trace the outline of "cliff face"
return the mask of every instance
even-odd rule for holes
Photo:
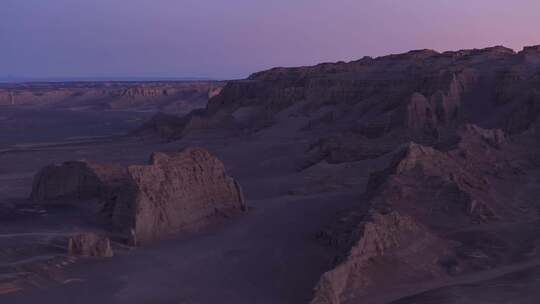
[[[111,208],[113,225],[120,230],[132,234],[132,243],[145,243],[175,232],[207,225],[219,218],[226,217],[245,211],[246,209],[241,188],[237,181],[226,175],[223,163],[203,149],[188,149],[178,153],[154,153],[148,165],[128,167],[129,181],[115,196],[109,203],[115,206]]]
[[[41,84],[25,84],[13,85],[0,89],[0,105],[46,107],[88,108],[100,110],[105,109],[151,109],[171,113],[185,114],[194,109],[205,107],[208,99],[218,93],[223,86],[222,82],[198,81],[196,82],[147,82],[143,83],[131,82],[104,82]]]
[[[431,145],[442,140],[448,132],[463,122],[473,123],[484,128],[498,128],[513,134],[524,131],[537,119],[540,112],[537,108],[539,95],[538,89],[540,52],[534,46],[518,53],[502,46],[485,49],[438,53],[430,50],[412,51],[408,53],[374,58],[367,57],[357,61],[321,64],[313,67],[287,68],[277,68],[254,74],[245,80],[228,82],[220,94],[211,99],[205,112],[194,119],[212,120],[217,116],[245,129],[257,130],[275,124],[277,114],[296,105],[295,115],[313,117],[303,129],[313,131],[327,131],[328,138],[334,138],[336,131],[351,133],[357,141],[367,142],[372,146],[384,146],[389,136],[401,145],[411,140]],[[351,149],[351,154],[360,153],[359,149]],[[213,127],[211,123],[204,128]]]
[[[358,298],[377,288],[382,292],[390,290],[393,285],[401,284],[414,281],[424,281],[447,276],[443,268],[439,266],[439,258],[450,252],[451,244],[432,235],[412,218],[395,212],[385,214],[373,213],[367,222],[360,224],[361,236],[351,249],[345,261],[323,275],[317,286],[315,296],[311,303],[322,304],[358,303]]]

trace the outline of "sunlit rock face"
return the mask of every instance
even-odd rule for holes
[[[241,188],[238,182],[226,175],[223,163],[203,149],[194,148],[175,153],[154,153],[148,165],[134,166],[128,166],[128,182],[114,196],[109,203],[113,205],[112,209],[112,220],[115,227],[129,234],[132,243],[136,244],[149,242],[175,232],[209,225],[215,220],[243,212],[246,208]]]

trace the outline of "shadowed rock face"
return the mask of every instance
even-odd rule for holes
[[[203,149],[194,148],[177,153],[154,153],[148,165],[128,167],[129,180],[126,184],[109,203],[114,205],[112,215],[112,220],[115,227],[130,234],[133,243],[145,243],[177,231],[205,226],[220,218],[243,212],[246,208],[241,188],[237,181],[226,175],[223,163]]]
[[[57,165],[48,166],[40,170],[34,177],[31,198],[33,201],[46,203],[60,202],[68,200],[81,200],[105,197],[108,192],[113,188],[124,182],[127,171],[123,167],[112,164],[102,164],[84,161],[72,161]]]
[[[98,236],[94,233],[85,233],[69,238],[68,250],[68,254],[72,256],[91,257],[112,257],[114,254],[110,242],[108,238]]]

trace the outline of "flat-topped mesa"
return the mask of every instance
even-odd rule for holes
[[[181,152],[171,153],[154,153],[148,165],[128,166],[129,182],[118,191],[108,203],[108,209],[112,211],[111,218],[115,228],[127,234],[132,244],[143,244],[163,237],[169,234],[181,231],[194,229],[208,225],[219,219],[243,212],[246,208],[241,188],[238,182],[226,175],[223,163],[204,149],[198,148],[190,148]]]
[[[69,161],[59,165],[52,165],[42,168],[34,177],[31,195],[33,201],[45,203],[65,202],[67,200],[75,200],[98,199],[103,197],[113,188],[122,184],[125,180],[127,171],[121,166],[113,164],[107,164],[84,161]]]
[[[209,98],[216,94],[225,83],[214,81],[166,81],[164,82],[86,82],[68,83],[10,84],[0,88],[0,105],[10,105],[48,107],[52,106],[62,108],[80,107],[99,110],[108,109],[154,109],[171,113],[185,114],[194,109],[204,108]]]

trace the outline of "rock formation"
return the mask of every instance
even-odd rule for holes
[[[220,82],[208,81],[172,81],[170,82],[93,82],[21,84],[14,84],[0,88],[0,105],[46,107],[86,108],[99,110],[108,109],[144,109],[159,110],[167,113],[186,114],[195,109],[204,108],[209,98],[219,93],[224,84]]]
[[[211,91],[208,106],[181,117],[160,114],[134,133],[138,135],[153,134],[175,140],[200,131],[240,132],[247,140],[270,150],[261,160],[267,168],[283,159],[269,156],[276,148],[291,154],[291,167],[300,172],[290,179],[304,187],[303,173],[315,168],[328,175],[359,170],[371,173],[366,185],[363,174],[352,184],[343,181],[336,189],[359,192],[350,211],[320,233],[319,238],[338,252],[332,264],[320,278],[312,299],[313,304],[343,304],[368,302],[373,298],[408,291],[433,281],[449,282],[455,277],[539,258],[540,248],[538,235],[540,176],[540,47],[528,47],[518,53],[503,47],[445,52],[422,50],[375,58],[366,57],[352,62],[326,63],[311,67],[277,68],[253,74],[248,79],[229,82],[219,93]],[[115,170],[119,183],[111,183],[108,175],[86,163],[51,167],[36,176],[32,198],[43,199],[98,197],[103,201],[103,212],[110,224],[134,245],[147,243],[173,233],[209,225],[222,218],[242,212],[246,208],[238,182],[226,175],[223,164],[204,149],[189,149],[176,153],[154,153],[148,165],[135,165]],[[123,98],[159,95],[159,92],[134,89],[123,92]],[[18,97],[12,94],[4,99],[12,102]],[[309,191],[290,191],[295,196]]]
[[[177,153],[153,153],[149,164],[124,167],[116,165],[76,161],[46,167],[36,174],[31,196],[34,201],[43,203],[60,202],[74,202],[79,200],[94,199],[102,202],[102,209],[99,213],[116,229],[121,232],[134,244],[146,243],[178,231],[185,231],[209,225],[219,220],[245,211],[246,207],[241,187],[237,181],[226,175],[224,164],[203,148],[191,148]]]
[[[60,202],[68,200],[83,200],[104,197],[113,188],[124,182],[127,171],[121,166],[113,164],[103,164],[85,161],[71,161],[58,165],[51,165],[42,169],[34,176],[31,199],[37,202],[43,202],[47,203]]]
[[[94,233],[83,233],[72,237],[69,239],[68,250],[68,254],[72,256],[89,257],[111,257],[114,255],[109,238],[101,237]]]
[[[132,132],[132,135],[145,137],[146,136],[157,136],[160,138],[167,140],[172,140],[178,138],[182,132],[186,122],[185,123],[186,118],[174,115],[166,114],[161,112],[156,114],[147,122]]]
[[[323,275],[317,287],[313,303],[355,303],[371,295],[395,289],[399,285],[404,286],[474,271],[480,268],[490,268],[500,262],[501,251],[497,249],[504,241],[488,236],[477,236],[472,240],[464,234],[453,235],[448,231],[474,231],[477,225],[496,225],[501,222],[530,221],[530,216],[527,211],[537,208],[534,202],[515,201],[508,198],[508,186],[499,187],[521,177],[522,172],[509,162],[505,150],[507,145],[504,133],[499,130],[486,130],[473,125],[465,125],[456,132],[459,137],[449,150],[441,151],[434,148],[412,143],[397,149],[392,160],[386,169],[372,174],[366,189],[368,211],[366,215],[353,217],[348,224],[355,233],[348,235],[350,242],[339,241],[346,252],[336,267]],[[330,239],[343,237],[329,233]]]
[[[305,160],[299,170],[319,163],[336,164],[376,159],[392,154],[393,159],[384,170],[371,174],[365,193],[365,198],[347,220],[347,228],[328,233],[328,244],[338,244],[342,252],[338,264],[322,276],[312,303],[358,303],[375,293],[382,293],[412,281],[422,282],[495,267],[511,260],[510,246],[526,250],[520,245],[509,245],[536,216],[538,207],[533,199],[523,197],[534,195],[534,168],[539,162],[536,148],[528,152],[529,147],[538,147],[540,112],[540,47],[526,47],[520,53],[498,45],[492,48],[442,52],[423,50],[375,58],[367,57],[351,62],[326,63],[309,67],[277,68],[253,74],[248,79],[229,82],[218,95],[211,98],[206,109],[196,111],[176,122],[170,136],[178,139],[194,130],[220,129],[236,129],[257,136],[259,131],[284,130],[284,121],[295,128],[284,131],[308,141]],[[497,235],[478,231],[479,226],[505,230]]]
[[[277,68],[253,74],[248,79],[229,82],[218,95],[211,98],[206,109],[194,112],[175,123],[171,137],[180,138],[193,130],[218,129],[236,129],[253,134],[266,129],[278,129],[283,122],[306,122],[289,125],[298,129],[286,129],[309,142],[305,161],[300,170],[320,162],[335,164],[375,159],[392,154],[392,160],[385,169],[372,174],[357,209],[347,219],[345,225],[326,235],[331,239],[326,244],[337,244],[340,250],[337,265],[321,276],[312,303],[358,303],[376,294],[385,293],[410,284],[439,280],[476,271],[494,268],[512,259],[513,251],[525,250],[523,245],[509,245],[536,216],[538,208],[534,200],[521,198],[534,192],[526,186],[536,179],[523,173],[539,159],[523,148],[528,144],[537,145],[540,110],[540,53],[537,47],[529,47],[517,53],[502,46],[484,49],[440,53],[430,50],[422,50],[376,58],[367,57],[353,62],[326,63],[311,67]],[[140,230],[133,223],[123,226],[132,227],[133,235],[152,240],[152,232]],[[479,226],[503,232],[491,234],[480,231]]]
[[[207,225],[219,218],[226,217],[245,211],[246,208],[241,188],[238,182],[226,175],[223,163],[203,149],[195,148],[176,153],[154,153],[148,165],[128,167],[128,182],[115,194],[113,199],[108,202],[113,224],[116,228],[135,238],[132,243],[145,243],[159,238],[165,235],[179,231]]]
[[[350,251],[345,261],[330,271],[323,275],[317,287],[316,293],[312,303],[321,304],[355,303],[356,299],[374,287],[382,291],[389,289],[394,284],[406,282],[426,280],[446,275],[445,271],[439,264],[439,258],[443,256],[449,252],[449,244],[430,234],[427,230],[416,223],[411,217],[403,216],[396,212],[392,212],[387,214],[373,213],[371,219],[360,225],[361,236]]]
[[[229,82],[218,95],[210,99],[207,108],[189,117],[178,132],[178,137],[184,135],[195,124],[199,128],[220,128],[224,125],[239,127],[248,130],[257,130],[274,125],[278,114],[284,111],[295,111],[290,115],[313,118],[302,128],[307,134],[315,132],[321,135],[314,143],[322,139],[333,144],[321,150],[316,158],[333,162],[357,160],[391,151],[400,145],[411,141],[431,146],[445,141],[462,123],[471,123],[486,129],[500,129],[509,134],[516,134],[529,128],[539,117],[539,94],[536,89],[539,79],[540,54],[537,47],[529,47],[518,53],[502,46],[478,50],[467,50],[440,53],[429,50],[413,51],[403,54],[372,58],[368,57],[352,62],[326,63],[310,67],[288,68],[276,68],[251,75],[248,79]]]

